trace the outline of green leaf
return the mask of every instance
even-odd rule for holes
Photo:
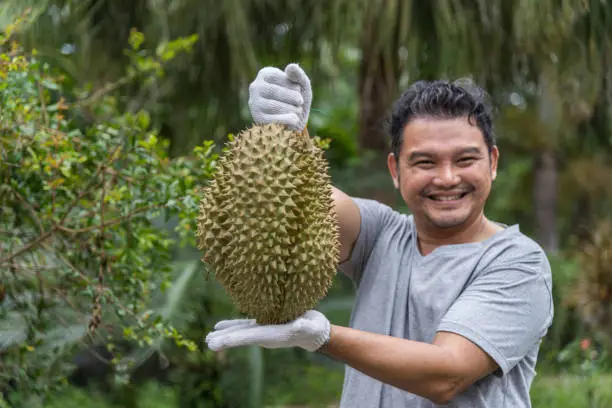
[[[144,41],[144,34],[134,29],[130,31],[129,41],[128,39],[128,41],[130,45],[133,50],[139,50],[142,45]]]
[[[21,315],[15,312],[10,312],[8,316],[0,320],[0,351],[5,350],[15,345],[23,343],[27,337],[27,323]]]

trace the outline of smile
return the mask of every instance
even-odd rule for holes
[[[461,193],[453,195],[432,195],[426,196],[430,199],[434,201],[445,202],[457,201],[465,197],[468,193],[464,192],[465,193]]]

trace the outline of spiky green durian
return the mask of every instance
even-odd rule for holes
[[[296,318],[316,305],[326,294],[335,274],[339,251],[339,241],[328,167],[322,151],[306,133],[299,133],[276,124],[257,125],[243,131],[227,145],[227,150],[218,163],[215,174],[203,193],[198,221],[198,248],[204,252],[202,260],[212,268],[213,273],[239,311],[263,324],[280,324]]]

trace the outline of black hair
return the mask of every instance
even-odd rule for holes
[[[461,79],[453,82],[447,80],[425,81],[418,81],[413,84],[397,99],[393,105],[389,123],[391,138],[391,150],[397,159],[401,150],[403,131],[405,127],[411,120],[424,117],[439,118],[450,118],[467,117],[471,124],[476,124],[483,134],[489,153],[496,144],[492,121],[492,108],[487,93],[468,79]]]

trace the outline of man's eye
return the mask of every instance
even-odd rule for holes
[[[476,158],[474,157],[466,157],[462,158],[458,161],[464,164],[466,163],[470,163],[476,160]]]
[[[417,166],[428,166],[433,165],[433,162],[428,160],[422,160],[424,161],[419,161],[414,164]]]

